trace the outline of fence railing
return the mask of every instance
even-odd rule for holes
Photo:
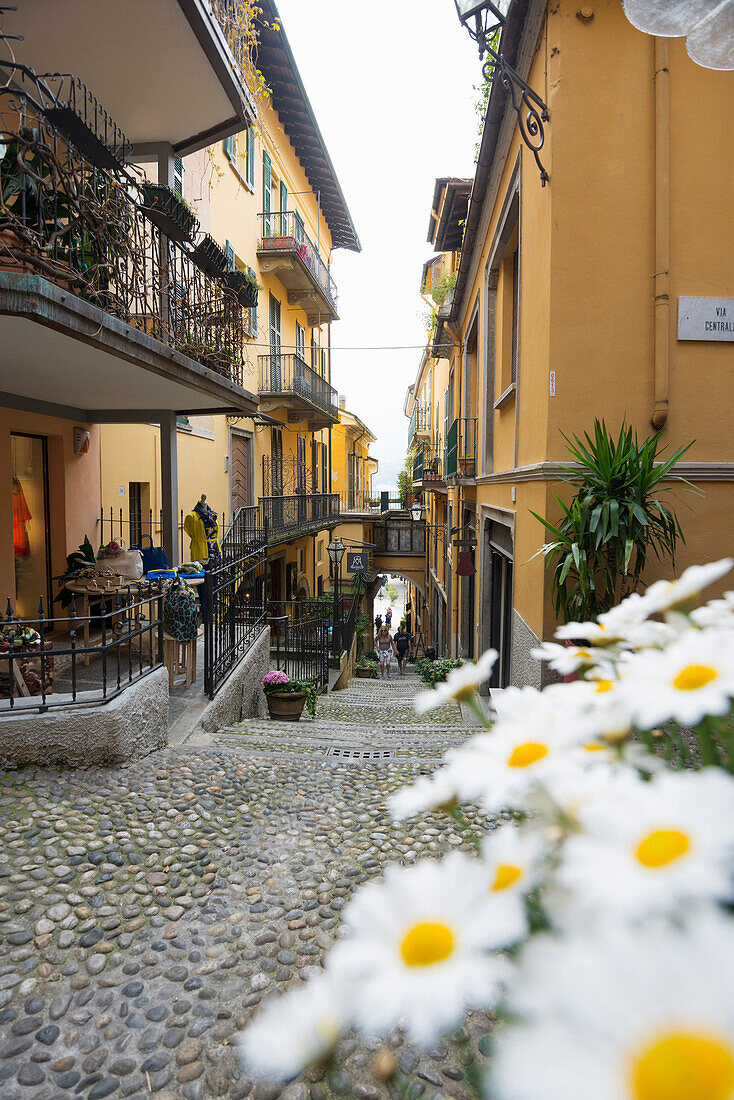
[[[23,89],[0,88],[0,257],[4,271],[38,274],[241,386],[243,381],[244,310],[224,283],[206,274],[192,259],[191,251],[161,231],[142,183],[108,153],[110,168],[101,167],[76,146],[61,126],[65,116],[50,84],[24,70],[15,71]],[[191,226],[197,222],[186,212]]]
[[[296,252],[325,296],[336,311],[338,304],[338,295],[336,285],[316,246],[305,231],[304,223],[295,211],[264,213],[259,214],[260,224],[260,237],[257,248],[262,251]]]
[[[9,599],[6,619],[0,626],[0,713],[7,710],[39,710],[74,705],[97,704],[111,700],[127,687],[161,666],[163,659],[162,592],[159,583],[136,583],[90,595],[88,615],[77,614],[78,597],[72,594],[66,610],[53,619],[46,617],[41,600],[37,618],[20,620],[14,617]]]
[[[206,568],[203,588],[204,628],[204,691],[211,700],[233,670],[249,650],[260,632],[267,623],[267,542],[261,541],[260,545],[235,554],[236,543],[231,544],[232,553],[223,555],[222,563]]]
[[[444,477],[443,448],[441,441],[430,442],[420,444],[414,456],[413,467],[413,482],[442,482]]]
[[[246,506],[238,509],[234,514],[231,525],[226,530],[220,541],[223,558],[239,558],[257,550],[267,542],[262,516],[258,506]],[[223,529],[226,524],[222,523]]]
[[[355,594],[340,595],[338,603],[336,615],[333,619],[332,640],[331,648],[333,656],[337,656],[344,651],[349,652],[354,636],[356,619],[359,603],[359,596]]]
[[[331,521],[338,520],[340,513],[339,493],[327,494],[313,494],[304,493],[284,496],[260,497],[260,508],[267,524],[270,539],[313,529]]]
[[[370,512],[379,513],[380,509],[380,497],[371,495],[367,490],[348,489],[339,491],[340,506],[341,512],[355,511],[360,512]]]
[[[415,403],[409,424],[408,444],[409,448],[417,431],[430,431],[431,423],[431,407],[429,404]]]
[[[303,398],[331,415],[336,422],[339,414],[337,390],[329,382],[309,366],[301,356],[295,353],[258,355],[260,393],[279,393]]]
[[[447,478],[459,477],[472,478],[476,476],[477,468],[477,438],[478,418],[455,418],[448,430],[446,444],[445,466]]]
[[[279,670],[286,672],[291,679],[314,679],[318,687],[326,687],[328,683],[328,658],[331,621],[323,609],[312,607],[305,611],[296,606],[302,601],[270,601],[271,657]]]

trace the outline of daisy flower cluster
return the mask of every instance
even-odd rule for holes
[[[485,727],[448,755],[443,767],[390,797],[389,810],[395,821],[421,814],[449,814],[465,828],[475,848],[405,868],[394,867],[356,893],[343,912],[344,936],[328,957],[321,978],[266,1006],[240,1039],[240,1054],[251,1072],[284,1079],[329,1056],[340,1033],[350,1028],[377,1037],[399,1027],[418,1044],[429,1044],[459,1025],[469,1008],[483,1008],[498,1016],[489,1068],[469,1074],[491,1100],[734,1100],[734,593],[696,607],[699,592],[731,571],[732,559],[689,568],[677,581],[656,583],[589,623],[566,623],[535,655],[573,682],[492,691],[493,719],[486,719],[476,695],[498,656],[491,650],[415,701],[419,713],[452,699],[470,703]],[[479,837],[466,824],[461,803],[477,803],[486,811],[490,829]]]

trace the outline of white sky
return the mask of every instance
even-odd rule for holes
[[[332,272],[338,286],[340,321],[331,326],[333,348],[420,345],[425,341],[419,285],[422,265],[433,253],[426,239],[435,177],[446,175],[473,177],[476,124],[474,84],[482,78],[477,48],[459,24],[453,0],[371,0],[277,0],[279,12],[363,247],[359,255],[339,249],[333,255]],[[381,461],[374,487],[393,487],[406,452],[408,423],[403,414],[405,391],[415,376],[420,357],[419,349],[402,351],[336,351],[332,358],[332,382],[347,399],[347,408],[359,415],[378,438],[370,450]]]

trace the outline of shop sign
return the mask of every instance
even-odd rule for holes
[[[352,574],[359,573],[366,573],[368,570],[366,556],[363,552],[347,552],[347,572]]]
[[[682,341],[725,341],[734,342],[734,298],[719,298],[678,296],[678,339]]]

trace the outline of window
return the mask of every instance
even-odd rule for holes
[[[311,363],[312,369],[318,371],[318,349],[315,332],[312,329],[311,346]]]
[[[262,206],[263,214],[263,236],[273,236],[275,232],[275,228],[272,220],[266,216],[272,212],[272,163],[269,155],[264,149],[263,152]]]
[[[511,358],[511,380],[514,384],[517,380],[518,357],[519,347],[519,295],[520,291],[519,280],[519,251],[516,247],[512,259],[512,335]]]
[[[184,170],[183,159],[179,157],[174,157],[173,166],[173,190],[179,197],[183,197],[183,180]]]
[[[227,263],[227,270],[231,272],[236,269],[236,258],[234,249],[228,239],[225,244],[225,252]]]
[[[245,178],[248,185],[254,190],[255,174],[255,154],[254,131],[254,127],[248,127],[245,133]]]
[[[257,335],[257,306],[254,306],[249,309],[249,314],[250,328],[252,335]],[[256,275],[255,270],[248,266],[247,270],[254,278]]]
[[[323,557],[324,541],[320,539],[317,542],[317,563],[323,563]]]
[[[323,443],[321,446],[321,450],[322,472],[321,477],[322,493],[330,493],[330,487],[328,477],[328,451],[327,444]]]
[[[301,574],[305,573],[305,548],[298,548],[298,570]]]
[[[296,354],[305,361],[305,329],[296,321]]]
[[[236,139],[234,135],[230,135],[224,138],[224,152],[227,157],[232,163],[236,164]]]
[[[280,187],[281,235],[285,236],[289,235],[289,229],[287,213],[288,209],[288,191],[285,182],[281,180]]]

